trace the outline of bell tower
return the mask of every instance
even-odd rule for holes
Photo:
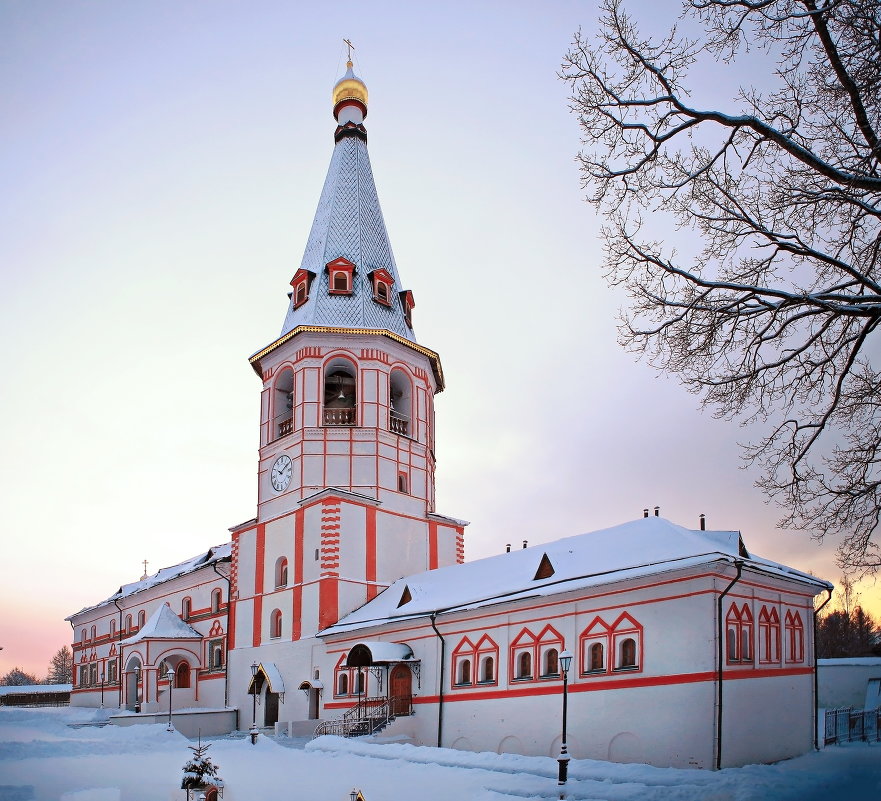
[[[253,645],[307,638],[357,608],[401,576],[462,561],[464,522],[435,512],[434,396],[445,388],[439,355],[416,341],[413,325],[414,296],[398,273],[378,199],[367,149],[367,88],[348,61],[346,72],[333,88],[334,150],[302,260],[293,271],[288,306],[280,336],[249,359],[261,382],[257,518],[232,530],[237,560],[237,648],[248,628]]]

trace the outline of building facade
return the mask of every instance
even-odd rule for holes
[[[231,529],[231,543],[120,591],[103,603],[71,616],[77,667],[74,703],[97,705],[96,671],[112,679],[118,705],[147,712],[164,702],[168,679],[190,676],[189,694],[172,697],[175,706],[237,708],[240,724],[311,733],[320,721],[349,717],[325,729],[353,734],[352,710],[360,720],[384,707],[387,735],[405,736],[417,744],[555,756],[560,747],[561,653],[574,654],[567,678],[570,701],[569,752],[578,757],[709,768],[786,758],[810,749],[814,732],[813,599],[828,583],[749,554],[738,533],[687,530],[657,517],[465,564],[464,521],[438,513],[435,506],[434,396],[445,388],[440,357],[414,337],[414,295],[400,279],[380,209],[367,149],[367,89],[349,65],[333,91],[334,151],[302,261],[292,277],[288,308],[279,337],[249,359],[261,382],[257,516]]]

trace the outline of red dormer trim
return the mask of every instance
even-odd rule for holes
[[[411,290],[405,290],[398,293],[404,312],[405,321],[408,327],[412,329],[412,310],[415,306],[415,302]]]
[[[353,277],[355,270],[355,264],[344,257],[340,257],[326,264],[326,268],[328,275],[328,288],[329,294],[336,295],[350,295],[353,291]]]
[[[379,268],[369,273],[373,288],[373,296],[374,300],[385,305],[390,307],[392,304],[392,288],[394,284],[394,280],[391,274],[383,268]]]
[[[290,283],[293,289],[291,296],[293,303],[293,308],[295,309],[304,304],[308,299],[312,281],[315,277],[315,273],[300,267],[294,275]]]

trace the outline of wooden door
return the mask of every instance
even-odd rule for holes
[[[411,715],[412,699],[412,675],[408,666],[398,663],[391,672],[389,680],[389,693],[392,700],[391,711],[393,715]]]
[[[279,702],[277,693],[267,691],[265,697],[264,727],[274,726],[278,719],[278,710]]]

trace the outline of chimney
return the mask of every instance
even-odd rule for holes
[[[659,506],[655,506],[654,509],[654,516],[658,517],[659,515],[659,511],[660,507]]]
[[[699,521],[700,519],[700,530],[704,531],[706,528],[705,514],[700,514]]]
[[[528,542],[527,540],[523,540],[523,549],[526,549],[528,544]]]
[[[643,514],[644,518],[648,518],[649,516],[649,510],[648,508],[644,508],[643,510]]]
[[[510,553],[511,551],[511,545],[510,543],[506,545],[506,553]]]

